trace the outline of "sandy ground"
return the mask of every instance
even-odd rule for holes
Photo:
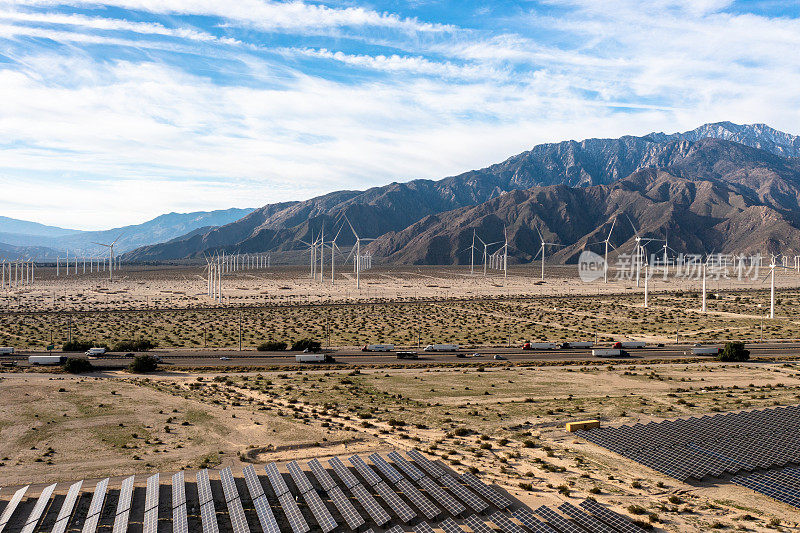
[[[475,469],[485,481],[496,483],[528,505],[574,503],[591,496],[623,513],[651,522],[657,529],[671,531],[706,530],[715,527],[767,531],[775,519],[785,528],[797,527],[800,511],[724,481],[690,484],[678,482],[594,445],[564,430],[565,421],[596,418],[607,425],[797,403],[800,396],[800,367],[790,363],[754,363],[730,365],[705,363],[588,366],[395,369],[285,372],[204,375],[176,373],[141,377],[121,373],[92,377],[21,373],[4,374],[0,383],[0,482],[3,486],[98,477],[230,464],[240,472],[243,460],[259,463],[416,447],[458,471]]]

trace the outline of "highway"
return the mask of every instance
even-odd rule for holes
[[[641,349],[628,349],[629,357],[601,358],[592,356],[590,349],[522,350],[518,348],[482,348],[474,350],[461,350],[457,352],[440,353],[417,351],[420,359],[412,360],[397,359],[394,352],[365,352],[349,349],[325,351],[336,358],[336,363],[356,365],[412,365],[419,364],[496,362],[494,356],[499,354],[510,362],[545,362],[598,361],[639,362],[653,360],[683,359],[688,358],[713,360],[713,356],[699,356],[691,354],[691,345],[667,345],[662,347],[648,347]],[[166,367],[172,366],[189,368],[194,367],[238,368],[247,367],[296,366],[295,352],[267,352],[224,350],[179,350],[169,351],[157,350],[150,353],[160,357]],[[757,343],[746,345],[751,352],[751,358],[790,357],[800,358],[800,343]],[[118,354],[110,354],[109,356],[91,360],[94,366],[110,369],[124,369],[132,359]],[[15,361],[20,366],[27,366],[27,356],[48,353],[23,351],[11,356],[0,356],[0,362]],[[308,366],[323,366],[321,363]]]

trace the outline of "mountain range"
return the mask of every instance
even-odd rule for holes
[[[673,251],[689,253],[783,253],[800,249],[800,138],[762,124],[740,125],[722,121],[682,133],[652,133],[647,135],[542,144],[491,166],[435,181],[421,179],[358,191],[342,190],[304,201],[268,204],[231,223],[163,243],[141,247],[126,254],[126,260],[161,261],[195,258],[214,253],[299,252],[325,228],[326,240],[342,226],[345,214],[361,237],[378,238],[367,247],[378,257],[392,263],[421,264],[469,263],[473,231],[484,242],[502,241],[506,227],[511,261],[528,262],[539,252],[541,232],[547,242],[564,245],[547,253],[571,262],[585,245],[591,247],[605,238],[614,219],[618,221],[610,242],[615,248],[632,247],[636,234],[655,239],[667,239]],[[351,231],[345,227],[336,243],[343,248],[355,242]]]
[[[34,257],[40,260],[52,260],[59,255],[63,256],[67,250],[72,255],[92,255],[104,250],[93,242],[108,243],[118,239],[115,250],[125,252],[147,245],[165,242],[197,232],[206,233],[217,227],[231,223],[250,213],[254,209],[233,209],[186,213],[169,213],[140,224],[99,231],[85,231],[55,227],[0,216],[0,255],[7,259]]]

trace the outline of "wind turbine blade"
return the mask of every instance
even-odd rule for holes
[[[543,236],[537,225],[536,228],[536,229],[541,241],[544,242]]]
[[[332,242],[335,243],[343,228],[343,226],[340,226],[339,230],[337,231],[336,235],[333,240]]]
[[[359,240],[360,240],[357,233],[355,231],[349,219],[345,213],[344,217],[348,224],[352,232],[358,241]]]
[[[618,217],[614,217],[610,230],[606,239],[606,240],[610,240],[612,234],[614,229],[617,218]]]

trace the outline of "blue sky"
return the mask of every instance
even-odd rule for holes
[[[271,202],[300,199],[343,188],[361,188],[417,178],[438,178],[494,163],[543,142],[691,129],[707,121],[764,122],[789,133],[800,133],[800,11],[796,1],[657,0],[419,1],[121,0],[0,0],[0,214],[74,228],[105,228],[144,221],[164,212],[260,206]]]

